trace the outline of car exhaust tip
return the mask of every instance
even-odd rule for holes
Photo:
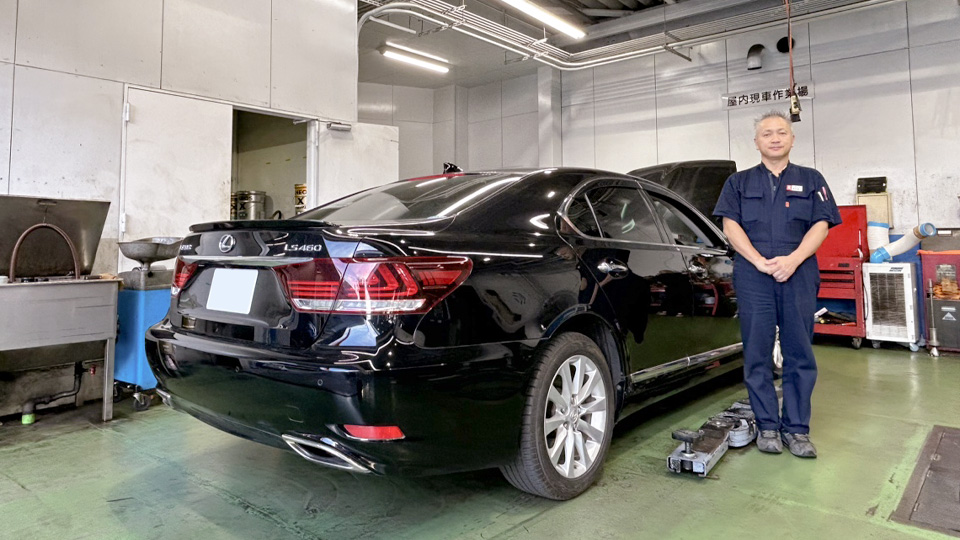
[[[170,393],[160,389],[159,387],[155,389],[157,395],[159,395],[164,405],[173,408],[172,397]]]
[[[298,455],[311,462],[334,468],[359,473],[371,473],[370,469],[364,466],[355,458],[327,443],[287,434],[283,434],[282,438]]]

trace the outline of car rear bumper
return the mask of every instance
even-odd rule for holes
[[[490,345],[439,350],[393,345],[372,352],[329,348],[300,356],[177,332],[161,323],[146,333],[147,357],[159,382],[158,391],[174,407],[224,431],[271,446],[291,449],[306,459],[331,467],[382,474],[438,474],[497,466],[513,459],[518,443],[528,369],[517,359],[527,355],[518,345]],[[392,441],[366,441],[349,436],[342,425],[399,426],[405,438]],[[411,367],[376,369],[372,366],[389,365],[379,355],[401,358]]]

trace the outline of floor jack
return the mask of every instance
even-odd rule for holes
[[[671,437],[683,443],[667,457],[667,467],[675,473],[689,472],[705,478],[730,447],[738,448],[749,445],[757,437],[758,429],[754,414],[749,404],[749,400],[745,398],[733,404],[727,409],[712,417],[696,431],[683,429],[674,431]],[[777,395],[781,396],[781,389],[777,386]]]

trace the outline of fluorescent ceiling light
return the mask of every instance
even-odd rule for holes
[[[425,59],[415,57],[414,55],[395,50],[384,48],[381,52],[382,56],[412,65],[440,73],[447,73],[449,68]]]
[[[505,3],[542,22],[550,27],[575,39],[579,39],[585,37],[585,32],[548,12],[536,5],[525,0],[501,0]]]
[[[386,46],[393,48],[398,49],[412,53],[416,55],[428,58],[449,64],[451,62],[444,58],[422,51],[406,46],[387,41]]]

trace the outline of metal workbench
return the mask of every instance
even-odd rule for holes
[[[102,421],[111,421],[113,414],[113,389],[115,341],[117,334],[117,303],[120,279],[68,279],[43,282],[0,284],[0,352],[105,340],[103,374],[103,398]]]

